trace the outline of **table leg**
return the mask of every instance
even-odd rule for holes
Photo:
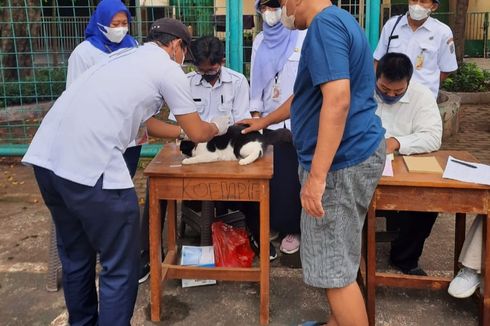
[[[269,235],[270,231],[269,204],[269,192],[267,189],[261,199],[260,204],[260,325],[267,325],[269,322],[269,273],[270,263],[269,256],[270,244]]]
[[[160,321],[161,279],[161,232],[160,204],[156,192],[155,181],[154,183],[150,177],[149,184],[149,223],[150,253],[150,289],[151,311],[151,321]]]
[[[375,282],[376,274],[376,215],[375,213],[376,209],[375,195],[374,195],[370,206],[368,210],[367,222],[367,228],[366,226],[367,234],[366,244],[367,248],[367,256],[366,263],[367,267],[366,276],[366,294],[367,310],[369,325],[374,326],[375,324],[375,295],[376,286]]]
[[[480,287],[480,292],[482,296],[481,302],[480,313],[480,325],[490,325],[490,273],[488,273],[490,266],[490,257],[487,255],[490,254],[490,241],[488,241],[488,227],[490,220],[490,211],[488,211],[486,216],[483,214],[482,233],[482,256],[481,277],[482,281]]]
[[[459,270],[458,262],[465,238],[466,228],[466,214],[462,213],[458,213],[456,214],[455,225],[455,237],[454,260],[454,275],[455,277]]]
[[[168,251],[172,251],[176,252],[177,248],[176,239],[176,201],[174,200],[169,200],[167,206],[167,247]]]

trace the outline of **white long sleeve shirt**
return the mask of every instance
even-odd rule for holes
[[[375,97],[378,103],[378,107],[376,114],[381,118],[383,126],[386,130],[385,138],[396,138],[400,144],[399,153],[405,155],[421,153],[426,153],[438,150],[441,146],[442,132],[442,121],[438,106],[429,88],[411,80],[405,95],[397,103],[390,105],[386,104],[376,95]]]

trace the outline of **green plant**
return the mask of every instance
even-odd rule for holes
[[[442,87],[445,90],[455,92],[481,92],[490,90],[490,71],[484,70],[480,68],[474,63],[463,63],[459,68],[456,73],[453,74],[444,81]]]
[[[19,80],[5,80],[4,82],[0,82],[0,106],[7,106],[27,104],[54,100],[65,90],[66,70],[63,68],[44,68],[35,70],[32,76],[25,77]]]

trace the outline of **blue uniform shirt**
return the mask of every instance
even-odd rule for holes
[[[315,17],[308,29],[307,35],[303,45],[297,78],[294,89],[294,98],[291,109],[291,121],[294,144],[297,149],[300,164],[309,172],[317,141],[320,113],[323,100],[320,86],[325,83],[341,79],[349,79],[351,96],[350,101],[350,107],[344,133],[330,170],[332,171],[355,165],[367,159],[377,148],[384,135],[380,120],[375,113],[377,105],[373,96],[374,92],[375,79],[372,55],[364,33],[357,22],[348,12],[332,5],[326,8]]]

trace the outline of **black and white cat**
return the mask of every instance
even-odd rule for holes
[[[291,132],[287,129],[280,129],[272,131],[268,131],[266,135],[256,131],[245,134],[240,132],[248,126],[244,125],[234,125],[229,127],[227,133],[215,137],[206,143],[202,143],[196,144],[189,140],[183,140],[180,145],[181,152],[188,157],[183,160],[181,164],[191,164],[221,161],[225,161],[238,160],[239,165],[246,165],[253,162],[262,156],[265,150],[268,145],[273,145],[279,142],[291,142]]]

